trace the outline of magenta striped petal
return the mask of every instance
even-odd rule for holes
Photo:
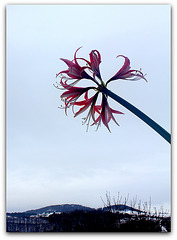
[[[122,79],[123,80],[134,80],[145,79],[143,80],[147,81],[142,72],[138,70],[130,70],[130,62],[129,58],[128,58],[123,55],[119,55],[116,57],[123,57],[125,59],[124,62],[123,66],[121,68],[112,78],[107,81],[106,85],[110,82],[114,80]]]

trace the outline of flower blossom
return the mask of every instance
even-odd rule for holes
[[[138,70],[130,70],[131,66],[130,68],[130,62],[129,58],[126,57],[122,55],[118,55],[117,57],[123,57],[125,59],[124,63],[122,67],[112,78],[107,81],[106,85],[110,82],[114,80],[122,79],[123,80],[138,80],[142,78],[143,79],[146,81],[147,81],[142,72]]]
[[[102,120],[103,123],[107,128],[111,133],[108,123],[109,123],[111,119],[119,126],[119,125],[113,115],[113,113],[116,114],[123,114],[122,112],[115,110],[109,107],[108,100],[107,102],[107,98],[104,93],[103,95],[102,93],[102,101],[101,106],[97,106],[97,109],[101,110],[100,111],[100,113],[98,117],[95,122],[96,122],[96,125],[97,123],[99,127],[101,123]]]
[[[57,75],[56,73],[56,77],[61,76],[67,81],[67,80],[71,80],[75,79],[78,81],[76,81],[71,85],[73,85],[79,81],[79,80],[84,79],[89,79],[93,80],[93,78],[88,74],[87,73],[85,70],[87,68],[89,68],[87,66],[81,67],[78,63],[76,55],[77,51],[81,48],[78,48],[75,53],[74,55],[74,59],[71,61],[67,59],[61,58],[60,59],[66,63],[68,67],[68,69],[60,72]],[[68,77],[64,77],[63,74],[66,74],[67,76]]]
[[[67,110],[70,106],[74,106],[76,103],[77,99],[81,97],[83,94],[87,92],[91,89],[93,89],[93,87],[88,87],[84,88],[80,87],[75,87],[70,85],[66,83],[66,80],[64,84],[62,80],[60,83],[63,87],[63,89],[67,89],[67,91],[66,91],[61,95],[61,99],[65,102],[65,112],[67,116]]]
[[[80,114],[88,110],[87,116],[83,119],[85,124],[86,122],[88,127],[91,119],[93,122],[90,126],[96,125],[98,129],[98,127],[103,123],[110,132],[109,124],[111,118],[119,126],[113,114],[124,114],[121,112],[113,109],[109,106],[108,101],[108,96],[102,91],[108,83],[114,80],[122,79],[125,80],[137,80],[142,79],[146,80],[142,72],[137,70],[130,70],[130,60],[126,57],[122,55],[118,55],[117,57],[124,57],[125,61],[121,69],[111,78],[106,82],[106,84],[102,81],[99,67],[101,62],[101,56],[98,50],[92,50],[90,54],[90,61],[83,58],[77,58],[76,55],[77,51],[81,48],[78,48],[74,54],[74,58],[71,62],[70,60],[61,58],[67,65],[69,69],[59,72],[56,76],[61,78],[59,84],[65,92],[61,95],[61,99],[65,102],[65,112],[67,115],[67,109],[72,106],[74,117],[76,117]],[[75,87],[74,85],[82,79],[88,79],[93,81],[96,86],[82,87]],[[77,59],[83,60],[87,64],[83,66],[80,66]],[[98,96],[101,92],[102,96],[101,104],[98,104]],[[88,96],[89,90],[96,91],[91,97]],[[76,80],[69,84],[68,85],[68,80]],[[90,70],[90,76],[86,71],[87,69]],[[75,113],[74,109],[75,107],[79,108]],[[61,88],[57,86],[58,89],[62,89]]]
[[[90,54],[89,53],[90,57],[90,61],[89,65],[94,74],[94,78],[96,76],[100,79],[101,79],[101,75],[100,73],[99,66],[101,62],[101,57],[100,53],[96,50],[92,50]]]
[[[67,89],[61,96],[61,99],[64,100],[65,104],[65,112],[67,116],[67,109],[72,106],[73,110],[74,116],[75,117],[87,110],[89,108],[90,108],[88,113],[86,117],[84,118],[84,122],[82,123],[87,123],[87,127],[89,125],[91,118],[93,122],[92,125],[97,125],[97,129],[101,124],[101,120],[103,123],[108,129],[110,131],[108,124],[109,123],[111,119],[118,125],[119,125],[112,114],[123,114],[122,112],[114,110],[115,109],[110,108],[108,103],[105,94],[102,94],[102,101],[101,105],[96,105],[97,100],[99,92],[98,90],[92,97],[88,98],[88,91],[95,88],[91,87],[88,87],[84,88],[71,86],[65,83],[62,83],[63,87]],[[74,110],[74,106],[76,106],[80,107],[78,111],[75,114]],[[84,100],[80,101],[76,101],[83,95],[84,93]],[[98,115],[96,119],[96,114]]]
[[[88,122],[87,123],[88,126],[89,124],[91,116],[93,121],[92,127],[93,125],[97,125],[97,129],[101,124],[101,120],[103,123],[107,128],[110,132],[110,129],[108,123],[109,123],[111,119],[119,126],[113,115],[113,113],[116,114],[123,114],[122,112],[114,110],[115,109],[110,108],[108,102],[107,103],[107,98],[103,93],[102,96],[102,101],[101,105],[96,105],[96,101],[98,97],[99,92],[96,93],[93,97],[89,98],[88,97],[88,92],[86,92],[84,97],[85,99],[85,100],[78,102],[77,102],[73,105],[80,106],[84,106],[73,116],[75,117],[86,110],[90,105],[90,109],[86,117],[85,119],[84,117],[84,123]],[[97,112],[98,117],[95,119],[95,115]]]
[[[85,78],[88,79],[92,79],[85,71],[84,69],[87,67],[82,67],[78,64],[76,59],[75,59],[72,61],[65,59],[61,58],[61,60],[65,62],[68,66],[68,70],[61,71],[61,72],[56,75],[58,76],[60,74],[65,73],[72,79],[81,79]]]

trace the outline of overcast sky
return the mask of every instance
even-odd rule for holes
[[[116,119],[120,125],[120,128],[112,122],[110,123],[111,133],[103,126],[96,132],[94,126],[90,127],[86,133],[86,126],[82,124],[82,119],[86,114],[74,118],[70,110],[67,117],[63,110],[58,108],[61,104],[60,96],[62,92],[54,87],[56,73],[66,69],[65,65],[59,58],[73,59],[73,54],[78,47],[83,46],[77,55],[88,59],[91,50],[98,49],[102,57],[101,72],[105,82],[119,70],[123,63],[121,59],[116,59],[117,55],[122,54],[130,58],[132,69],[141,69],[147,76],[148,84],[143,80],[134,82],[128,81],[115,81],[109,85],[110,89],[140,109],[163,127],[170,132],[170,101],[171,97],[170,52],[170,5],[164,5],[72,5],[33,5],[8,5],[6,9],[7,72],[6,117],[7,143],[6,148],[7,164],[6,169],[7,175],[7,211],[22,211],[55,204],[75,203],[93,207],[103,207],[100,195],[104,200],[106,191],[110,191],[111,197],[116,196],[119,191],[123,198],[129,193],[129,200],[136,196],[142,201],[149,201],[150,195],[154,206],[163,206],[170,209],[170,182],[171,178],[170,169],[170,145],[157,133],[130,112],[117,103],[110,99],[110,106],[125,113],[122,115],[116,115]]]

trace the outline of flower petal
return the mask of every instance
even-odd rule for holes
[[[114,80],[122,79],[123,80],[132,80],[130,81],[134,80],[145,79],[143,80],[147,81],[142,72],[138,70],[130,70],[130,62],[129,58],[128,58],[123,55],[119,55],[116,57],[123,57],[125,60],[123,65],[119,71],[110,79],[107,81],[106,85],[110,82]]]

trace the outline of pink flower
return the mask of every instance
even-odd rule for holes
[[[74,117],[75,117],[82,113],[88,109],[90,106],[90,108],[86,117],[82,119],[84,119],[84,120],[83,124],[87,122],[87,130],[89,125],[91,119],[92,119],[94,124],[98,124],[97,123],[95,119],[95,113],[98,112],[97,108],[96,103],[98,96],[99,92],[95,93],[92,97],[88,98],[88,92],[86,92],[84,98],[84,100],[83,101],[75,102],[74,106],[80,106],[81,108],[75,113]]]
[[[100,106],[96,106],[96,111],[99,112],[99,116],[98,117],[93,124],[95,124],[96,121],[96,125],[97,123],[99,127],[101,123],[102,120],[103,123],[107,128],[111,133],[108,123],[109,123],[111,119],[119,126],[119,125],[115,119],[113,115],[113,113],[116,114],[123,114],[122,112],[115,110],[109,107],[108,100],[107,102],[107,98],[104,93],[103,95],[102,93],[102,102]]]
[[[64,89],[68,89],[61,95],[61,99],[65,102],[65,107],[64,105],[66,116],[67,114],[67,109],[72,106],[73,112],[75,117],[89,109],[89,110],[86,117],[84,118],[84,122],[82,123],[87,123],[87,126],[89,126],[90,122],[91,119],[94,122],[90,126],[97,125],[97,130],[100,125],[101,125],[101,120],[103,123],[108,129],[110,131],[108,124],[109,123],[111,119],[118,125],[118,124],[113,115],[113,113],[116,114],[124,114],[109,107],[109,105],[107,101],[107,97],[103,93],[102,96],[102,101],[101,105],[96,105],[97,99],[98,99],[99,91],[96,92],[93,96],[89,98],[88,95],[88,91],[92,89],[96,89],[93,87],[85,87],[87,88],[76,87],[69,85],[65,82],[65,83],[61,82],[61,86],[62,85]],[[74,106],[80,107],[78,111],[75,114],[74,110]],[[84,100],[80,101],[77,100],[84,94]]]
[[[73,105],[78,106],[84,106],[80,108],[78,112],[75,113],[74,117],[75,117],[87,110],[90,106],[91,108],[91,112],[90,110],[92,118],[94,121],[95,123],[94,113],[95,115],[95,105],[99,92],[98,92],[95,94],[90,98],[88,98],[88,91],[87,91],[84,96],[84,100],[79,102],[75,102],[75,104]]]
[[[67,116],[67,108],[69,108],[71,106],[75,105],[78,98],[82,96],[83,94],[91,89],[93,89],[93,87],[88,87],[84,88],[80,87],[75,87],[67,84],[66,81],[64,84],[61,80],[61,84],[65,90],[66,89],[68,90],[66,91],[61,95],[61,99],[65,102],[65,112]]]
[[[101,62],[101,57],[100,53],[96,50],[92,50],[90,54],[89,53],[90,57],[90,62],[89,64],[91,69],[94,73],[94,77],[95,75],[100,79],[101,79],[101,75],[100,73],[99,66]]]
[[[146,81],[147,81],[142,72],[138,70],[130,70],[131,66],[130,68],[130,60],[126,57],[122,55],[118,55],[117,57],[123,57],[125,59],[124,63],[122,67],[112,78],[107,81],[107,84],[112,81],[115,80],[121,79],[126,80],[138,80],[142,78],[143,79]]]
[[[101,81],[101,76],[99,68],[99,66],[101,62],[101,56],[99,52],[100,51],[94,50],[93,49],[89,55],[90,55],[90,61],[89,61],[84,58],[76,58],[79,59],[84,60],[87,64],[86,68],[90,69],[94,79],[97,84],[98,84],[97,80],[95,80],[95,76],[97,76]]]
[[[59,58],[63,61],[68,65],[68,69],[60,72],[55,76],[57,77],[62,74],[65,74],[72,79],[80,79],[78,80],[85,78],[85,79],[89,79],[93,80],[93,78],[85,72],[85,69],[88,68],[87,66],[81,67],[78,63],[76,56],[77,51],[81,48],[78,48],[75,53],[74,55],[74,59],[71,61],[67,59]]]
[[[97,128],[103,123],[110,132],[109,123],[112,119],[119,126],[113,114],[124,114],[121,112],[113,109],[109,106],[108,101],[108,96],[105,90],[108,83],[114,80],[120,79],[127,80],[135,80],[142,79],[146,80],[142,72],[138,70],[130,70],[130,60],[126,57],[122,55],[118,55],[117,57],[123,57],[125,60],[123,65],[119,71],[110,79],[106,83],[106,84],[102,81],[99,67],[101,62],[101,56],[98,50],[92,50],[89,55],[90,57],[90,62],[84,58],[77,58],[76,55],[77,51],[81,48],[78,48],[75,53],[72,61],[66,59],[60,58],[68,65],[68,69],[60,72],[56,75],[58,76],[60,75],[61,79],[59,84],[66,90],[61,96],[61,98],[65,104],[65,112],[67,115],[67,109],[72,106],[74,117],[76,117],[87,110],[89,111],[83,121],[89,126],[91,120],[94,122],[90,126],[97,125]],[[84,78],[92,80],[97,85],[94,87],[75,87],[74,85]],[[99,93],[102,93],[102,97],[101,104],[98,104],[98,97]],[[88,93],[91,89],[97,92],[90,96],[92,97],[88,97]],[[80,67],[78,60],[84,61],[85,65]],[[84,70],[90,70],[91,76]],[[76,80],[68,84],[68,80]],[[76,106],[78,110],[75,112],[73,111]],[[83,96],[82,100],[79,99]],[[60,88],[57,86],[58,90]]]

